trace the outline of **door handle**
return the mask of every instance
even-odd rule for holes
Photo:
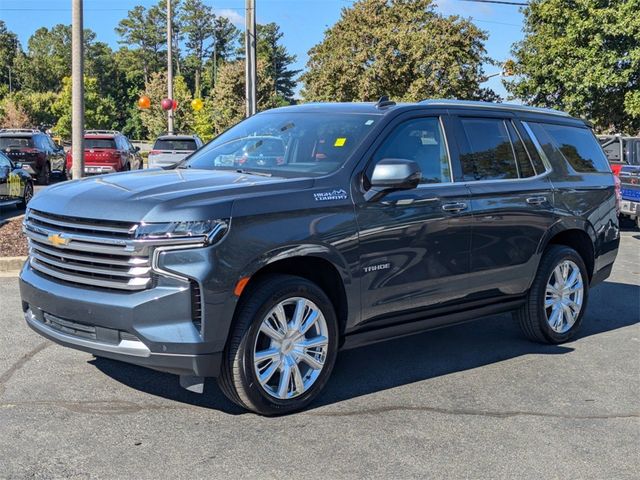
[[[449,212],[458,212],[466,209],[467,208],[467,204],[463,202],[456,202],[452,203],[447,203],[442,205],[442,210]]]
[[[540,196],[538,197],[530,197],[526,199],[526,202],[531,205],[539,205],[545,203],[548,199],[544,196]]]

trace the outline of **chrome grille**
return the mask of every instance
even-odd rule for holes
[[[137,224],[133,223],[83,219],[50,214],[31,209],[24,220],[24,230],[29,242],[29,258],[31,267],[40,273],[63,281],[103,288],[134,291],[148,288],[152,285],[151,244],[134,238]]]

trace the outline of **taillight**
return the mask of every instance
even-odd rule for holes
[[[162,152],[157,150],[153,150],[151,151],[150,151],[149,155],[158,155],[162,153]]]
[[[620,210],[620,207],[622,199],[621,188],[621,181],[617,175],[614,175],[615,190],[616,202],[616,210],[619,214]]]

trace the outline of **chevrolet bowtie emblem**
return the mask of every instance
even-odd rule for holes
[[[47,237],[47,239],[52,245],[57,246],[67,245],[68,244],[70,240],[67,238],[62,237],[62,235],[58,234],[52,234]]]

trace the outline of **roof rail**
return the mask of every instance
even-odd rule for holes
[[[33,128],[2,128],[4,129],[0,129],[0,133],[41,133],[43,132],[39,129]]]
[[[85,130],[84,134],[108,134],[115,135],[120,134],[120,132],[116,130],[109,130],[95,129],[91,129],[89,130]]]
[[[418,102],[422,104],[442,106],[452,106],[450,107],[463,106],[481,108],[507,110],[519,111],[535,113],[542,113],[556,115],[566,117],[571,117],[568,113],[559,110],[548,108],[535,107],[531,106],[505,103],[497,103],[478,101],[443,99],[426,99]]]

